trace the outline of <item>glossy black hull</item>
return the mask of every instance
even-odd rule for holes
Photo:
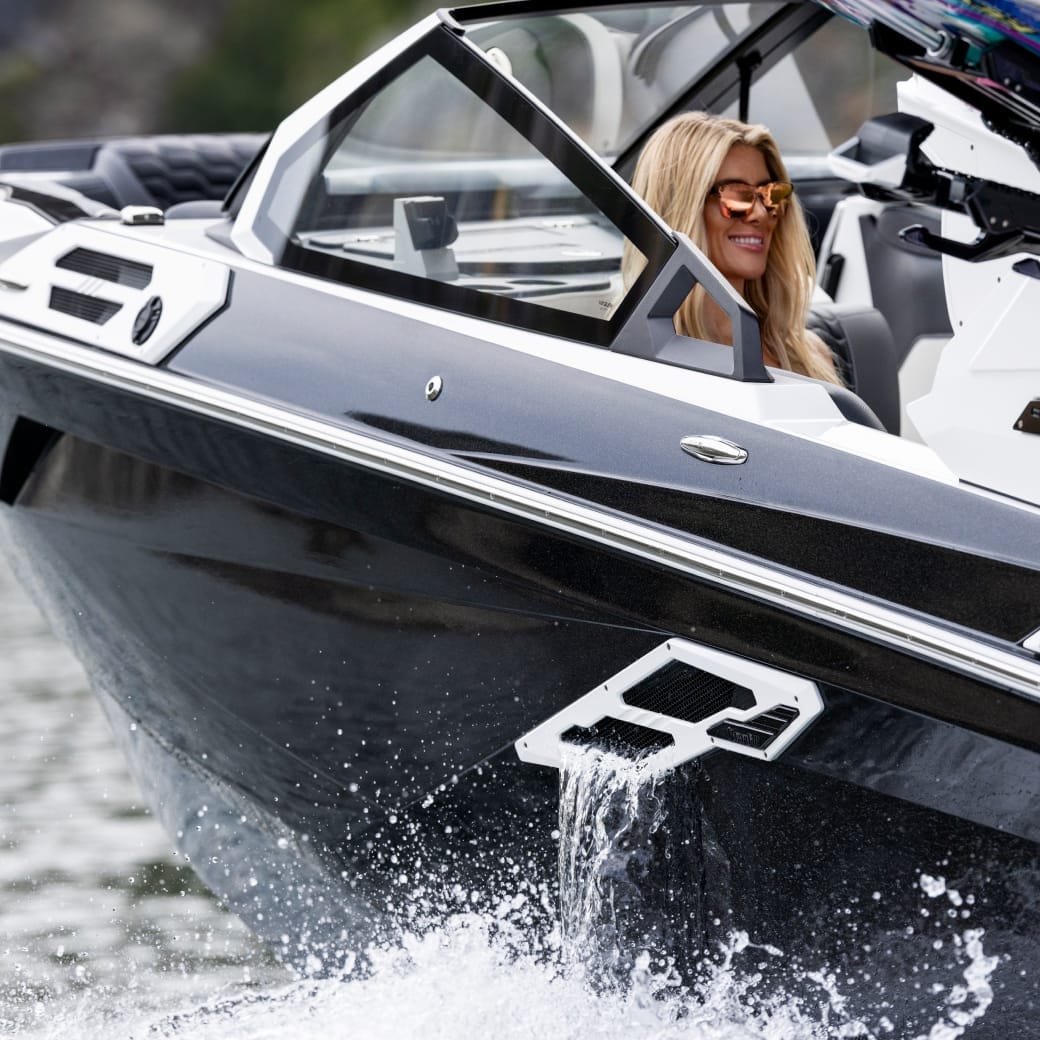
[[[999,998],[971,1036],[1016,1035],[1035,1014],[1040,892],[1036,704],[964,675],[629,555],[611,552],[436,488],[422,487],[34,365],[9,364],[4,415],[47,423],[54,436],[40,435],[4,517],[15,564],[77,649],[162,817],[208,882],[285,956],[306,966],[317,949],[335,968],[335,950],[356,950],[386,926],[385,906],[423,877],[431,905],[448,905],[457,886],[509,886],[516,874],[551,885],[554,877],[557,774],[519,763],[512,743],[533,726],[674,634],[810,677],[821,685],[827,710],[779,763],[761,763],[723,751],[687,767],[669,783],[669,826],[651,839],[633,940],[669,949],[687,967],[738,928],[799,958],[806,970],[839,970],[866,1006],[888,1000],[892,1019],[914,1027],[935,1021],[944,1000],[915,982],[952,984],[964,967],[962,932],[984,927],[986,955],[1006,958],[992,979]],[[945,877],[972,905],[924,894],[921,875]]]

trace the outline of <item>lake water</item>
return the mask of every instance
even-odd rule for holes
[[[26,1031],[29,1035],[84,1036],[83,1016],[102,1022],[125,1016],[131,1008],[144,1012],[232,993],[258,981],[271,985],[289,980],[234,917],[222,911],[173,852],[170,841],[142,806],[77,662],[52,635],[33,604],[22,593],[5,567],[0,566],[0,875],[0,1033]],[[111,1036],[126,1035],[114,1024]]]
[[[0,1004],[0,1035],[37,1039],[58,1037],[254,1040],[270,1037],[359,1038],[583,1038],[685,1037],[691,1040],[804,1040],[888,1036],[883,1022],[861,1023],[845,1014],[839,985],[824,976],[814,981],[820,997],[809,1012],[779,991],[768,1003],[748,1000],[758,964],[784,954],[755,946],[739,933],[694,988],[681,987],[668,968],[631,949],[618,957],[603,929],[611,925],[595,885],[596,864],[611,852],[639,812],[643,779],[609,760],[572,768],[562,840],[587,843],[579,855],[565,856],[564,928],[547,930],[526,922],[545,921],[549,893],[519,890],[513,898],[492,906],[475,895],[444,915],[438,926],[371,955],[372,972],[363,978],[304,979],[279,966],[241,924],[206,893],[143,806],[75,660],[53,638],[36,610],[0,564]],[[973,1017],[984,1015],[993,964],[969,929],[962,936],[961,974],[949,982]],[[926,1040],[956,1040],[972,1023],[938,1019]],[[951,900],[938,879],[922,878],[922,899]]]

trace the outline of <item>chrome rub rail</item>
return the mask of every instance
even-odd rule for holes
[[[1019,694],[1040,702],[1040,663],[943,624],[777,570],[735,554],[684,539],[647,523],[575,503],[447,460],[385,442],[332,424],[164,371],[0,322],[0,351],[221,421],[343,460],[415,484],[446,491],[473,502],[615,549],[740,594],[745,595]]]

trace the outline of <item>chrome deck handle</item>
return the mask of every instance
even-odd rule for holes
[[[725,465],[737,465],[745,463],[748,458],[748,450],[724,438],[712,435],[692,435],[683,438],[680,443],[683,451],[702,461]]]

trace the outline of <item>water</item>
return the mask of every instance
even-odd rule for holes
[[[459,891],[433,915],[415,915],[394,944],[367,952],[368,973],[317,980],[297,977],[281,966],[198,883],[140,802],[76,662],[59,646],[5,569],[0,569],[0,968],[0,1035],[37,1040],[60,1037],[251,1040],[273,1037],[358,1038],[584,1038],[683,1037],[692,1040],[818,1040],[892,1036],[880,1011],[866,1022],[848,1011],[841,981],[825,970],[788,969],[785,952],[756,945],[739,931],[706,958],[696,978],[684,980],[656,944],[654,909],[639,888],[641,858],[668,819],[658,778],[640,765],[596,753],[577,754],[568,761],[561,792],[561,893],[520,881],[506,894]],[[921,1034],[922,1040],[955,1040],[986,1012],[997,963],[986,956],[984,936],[966,925],[947,936],[957,965],[948,981],[947,1013]],[[971,896],[951,890],[937,874],[911,878],[923,905],[947,905],[962,913]],[[786,969],[792,986],[762,985],[763,964]]]
[[[669,1025],[663,1036],[680,1027],[696,1037],[880,1038],[897,1030],[885,1012],[884,989],[890,980],[822,965],[810,968],[775,947],[753,943],[745,931],[733,931],[717,949],[700,951],[694,964],[675,961],[672,951],[690,948],[690,935],[675,935],[675,907],[661,901],[661,892],[676,875],[661,875],[662,863],[682,856],[685,843],[668,838],[670,818],[681,816],[687,829],[697,826],[695,802],[682,796],[693,779],[656,772],[652,757],[633,760],[590,748],[566,752],[561,777],[559,910],[562,964],[575,976],[581,973],[594,990],[650,1010]],[[931,950],[948,959],[944,978],[927,986],[945,1007],[932,1021],[897,1034],[915,1040],[957,1040],[983,1019],[995,996],[990,982],[1001,958],[986,955],[983,928],[962,926],[970,919],[974,898],[948,886],[945,878],[922,873],[915,878],[920,897],[918,917],[937,921]],[[711,834],[703,829],[695,845],[698,856],[712,855]],[[679,864],[680,873],[700,877],[700,864],[690,857]],[[875,1007],[862,993],[878,993]],[[682,895],[684,910],[692,903],[688,891]],[[906,978],[904,985],[920,987],[921,982]],[[852,931],[858,926],[849,907]]]
[[[24,597],[6,568],[0,568],[0,873],[0,1033],[25,1030],[47,1036],[46,1020],[72,1022],[85,1010],[97,1016],[118,1015],[127,1003],[158,1008],[234,990],[260,979],[272,983],[289,980],[236,919],[222,911],[173,852],[170,841],[142,806],[78,664],[50,633],[34,606]]]
[[[592,750],[574,748],[565,751],[561,782],[559,869],[560,883],[558,898],[563,962],[588,966],[596,973],[623,979],[635,968],[635,959],[652,944],[653,914],[645,902],[639,881],[646,868],[652,838],[665,821],[666,812],[657,790],[660,779],[646,759],[632,761]]]

